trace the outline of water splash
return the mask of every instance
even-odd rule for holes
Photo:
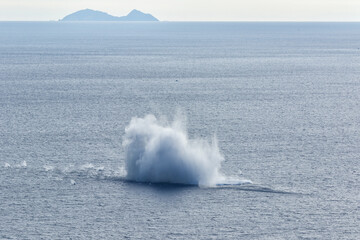
[[[132,118],[130,124],[126,127],[123,142],[123,146],[125,150],[125,165],[127,174],[126,178],[131,181],[157,183],[166,183],[187,184],[203,186],[216,186],[216,184],[225,182],[226,178],[220,171],[221,163],[224,159],[218,148],[215,136],[210,143],[202,139],[189,139],[186,130],[182,121],[177,119],[170,123],[160,121],[153,115],[148,115],[143,118]]]

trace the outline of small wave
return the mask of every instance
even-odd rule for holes
[[[27,163],[25,160],[20,163],[12,165],[6,162],[5,162],[3,166],[5,167],[3,168],[16,168],[14,169],[19,168],[25,168],[27,167]]]
[[[91,163],[87,163],[82,165],[70,165],[63,167],[57,167],[49,165],[44,165],[43,168],[44,173],[52,175],[58,180],[66,179],[70,179],[71,183],[76,178],[81,178],[98,179],[100,180],[105,179],[109,179],[113,180],[118,179],[124,179],[125,174],[123,168],[114,168],[96,165]],[[72,185],[76,185],[73,182]]]
[[[254,184],[251,182],[243,182],[245,183],[237,184],[220,184],[215,187],[225,189],[227,189],[229,188],[238,190],[243,191],[255,192],[264,193],[283,194],[299,194],[295,192],[294,192],[276,189],[269,187],[256,184]]]
[[[44,168],[44,170],[48,172],[48,171],[52,171],[55,169],[53,168],[55,167],[46,165],[42,167]]]
[[[253,182],[249,180],[245,179],[228,178],[223,181],[218,182],[216,185],[217,186],[234,186],[248,184],[252,184]]]

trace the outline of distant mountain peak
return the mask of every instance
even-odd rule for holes
[[[158,19],[154,17],[150,14],[144,13],[140,11],[135,9],[133,10],[126,16],[119,17],[113,16],[107,13],[96,10],[88,9],[84,9],[73,13],[66,16],[62,19],[59,21],[159,21]]]
[[[138,10],[135,9],[131,11],[127,16],[123,17],[128,19],[128,21],[139,21],[139,20],[136,19],[143,19],[141,20],[140,21],[158,21],[158,19],[157,19],[150,14],[144,13]]]
[[[133,9],[128,15],[136,13],[142,13],[142,12],[136,9]]]

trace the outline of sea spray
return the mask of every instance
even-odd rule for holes
[[[143,118],[132,118],[130,124],[126,127],[123,142],[123,146],[125,150],[125,165],[127,174],[126,179],[139,182],[164,183],[189,184],[203,186],[214,186],[219,182],[223,182],[225,178],[220,172],[221,163],[224,159],[219,150],[215,136],[210,143],[202,139],[189,139],[183,123],[179,120],[175,120],[171,123],[161,122],[153,115],[148,115]]]

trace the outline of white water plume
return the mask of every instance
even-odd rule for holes
[[[220,173],[221,163],[224,159],[218,148],[217,141],[214,136],[211,143],[201,139],[189,139],[181,120],[175,120],[170,124],[161,122],[153,115],[148,115],[143,118],[133,118],[125,130],[125,135],[123,139],[123,145],[126,154],[125,159],[126,173],[127,171],[126,179],[139,182],[189,184],[203,186],[212,186],[225,181],[225,177]]]

